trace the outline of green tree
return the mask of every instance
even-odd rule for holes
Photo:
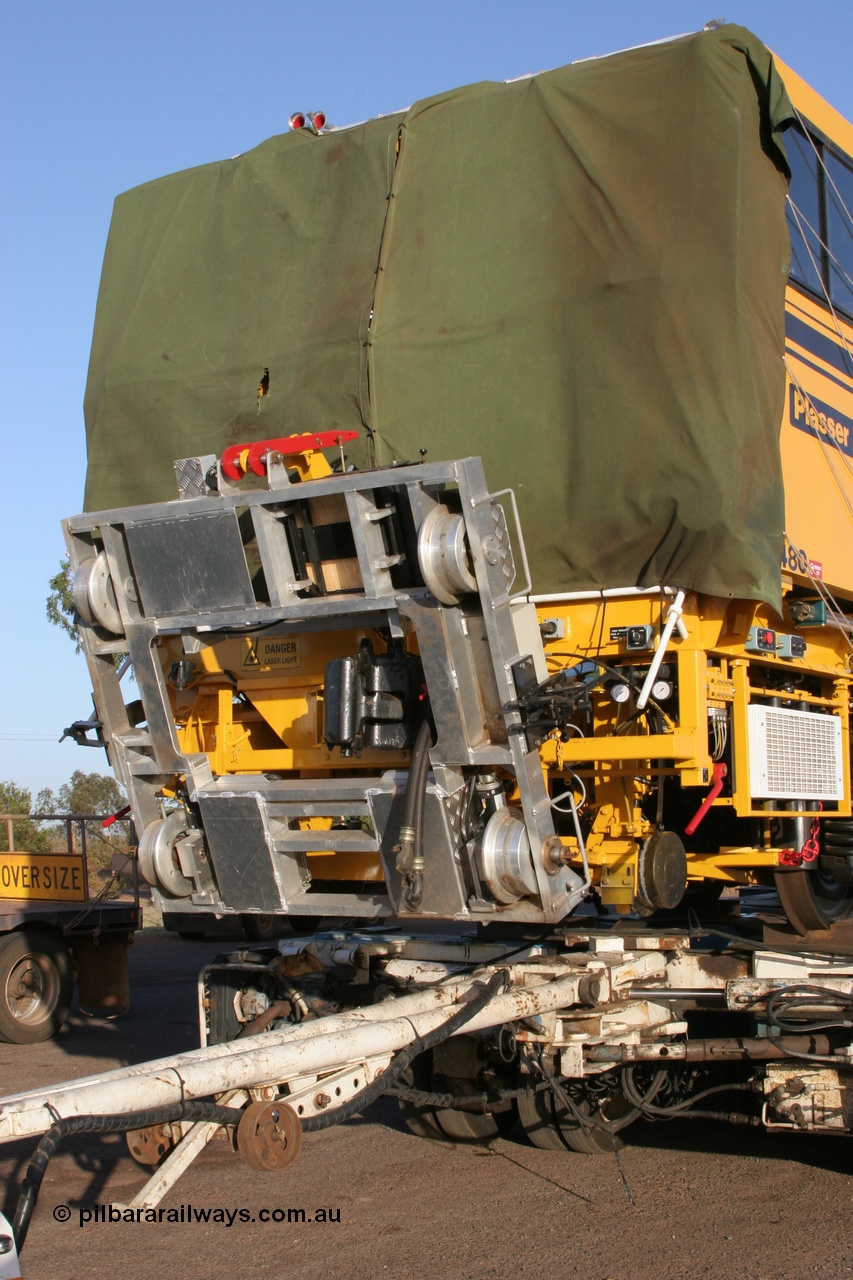
[[[46,852],[50,846],[49,834],[39,828],[36,822],[28,820],[20,820],[12,824],[12,835],[15,849],[28,852]],[[32,803],[31,792],[10,780],[0,782],[0,815],[25,814],[32,812]],[[8,847],[7,823],[0,821],[0,844],[4,849]]]
[[[75,644],[76,652],[82,651],[79,638],[77,614],[73,600],[71,571],[68,557],[64,557],[60,562],[59,570],[49,581],[49,593],[46,603],[46,616],[50,622],[66,632]]]
[[[110,815],[124,808],[128,802],[124,792],[113,776],[77,771],[55,792],[48,788],[41,791],[37,798],[37,811],[47,813]],[[124,851],[128,847],[130,835],[128,821],[118,821],[105,830],[98,821],[85,823],[87,850],[92,892],[97,892],[99,876],[106,873],[112,862],[112,855],[115,850]],[[79,838],[79,826],[75,823],[75,847]]]
[[[73,578],[68,557],[64,557],[60,562],[59,570],[49,581],[49,592],[46,602],[46,614],[48,621],[65,632],[74,643],[76,653],[82,652],[79,628],[79,617],[74,603],[72,585]],[[125,657],[124,652],[113,654],[113,660],[116,667],[120,667]],[[134,678],[131,671],[130,678]]]
[[[55,794],[49,788],[39,793],[38,804],[41,811],[48,812],[47,803],[51,804],[55,812],[71,813],[110,814],[124,807],[127,803],[125,793],[113,776],[76,770],[68,781],[60,786]]]

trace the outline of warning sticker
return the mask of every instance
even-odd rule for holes
[[[256,638],[248,639],[242,662],[242,671],[247,672],[297,670],[301,668],[301,638],[297,636],[284,637]]]

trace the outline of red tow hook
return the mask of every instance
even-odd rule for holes
[[[685,828],[685,834],[691,837],[703,820],[714,801],[721,794],[727,773],[727,768],[725,764],[720,763],[713,766],[713,783],[711,789],[694,816]]]

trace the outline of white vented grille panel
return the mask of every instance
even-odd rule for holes
[[[839,800],[843,798],[842,724],[837,716],[749,705],[748,710],[750,773],[750,790],[753,798],[809,800]]]

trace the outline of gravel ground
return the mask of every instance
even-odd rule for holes
[[[69,1138],[50,1165],[21,1262],[26,1280],[83,1280],[95,1276],[135,1280],[165,1272],[185,1280],[239,1278],[445,1280],[581,1277],[585,1280],[676,1280],[722,1276],[758,1280],[819,1280],[853,1275],[853,1248],[845,1225],[852,1149],[846,1140],[774,1135],[697,1122],[634,1126],[621,1157],[623,1177],[615,1158],[544,1152],[530,1147],[520,1132],[487,1146],[438,1144],[415,1137],[403,1126],[395,1103],[385,1100],[336,1130],[305,1136],[299,1161],[281,1175],[255,1173],[233,1155],[224,1139],[211,1144],[162,1204],[178,1221],[80,1223],[81,1211],[130,1199],[145,1180],[119,1136]],[[187,943],[165,933],[150,916],[132,951],[133,1010],[115,1023],[73,1016],[55,1043],[26,1047],[0,1044],[0,1095],[197,1046],[195,974],[222,946],[221,939]],[[33,1142],[0,1147],[7,1213],[11,1214]],[[305,1209],[306,1221],[261,1222],[261,1210]],[[245,1211],[247,1221],[197,1221],[204,1210]],[[70,1221],[61,1223],[62,1205],[70,1208]]]

